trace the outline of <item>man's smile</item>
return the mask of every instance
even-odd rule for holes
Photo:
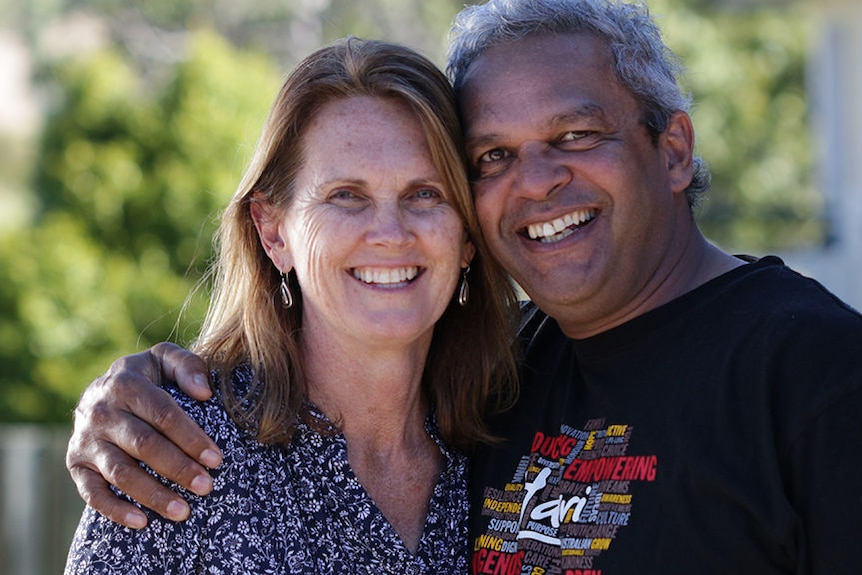
[[[576,231],[580,227],[594,219],[599,211],[594,208],[589,208],[585,209],[579,209],[563,216],[546,222],[531,224],[526,228],[525,233],[530,239],[539,241],[543,243],[551,243],[559,241],[567,237]]]

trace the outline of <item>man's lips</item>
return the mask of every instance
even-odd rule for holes
[[[598,210],[594,208],[584,208],[576,210],[563,216],[549,221],[531,224],[527,226],[523,233],[531,239],[545,243],[551,243],[559,241],[567,237],[580,227],[588,223],[594,219],[598,213]]]

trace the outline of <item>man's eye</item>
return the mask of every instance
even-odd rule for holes
[[[566,142],[577,141],[582,140],[592,134],[592,132],[584,130],[579,130],[577,131],[569,131],[564,133],[560,139],[561,142]]]
[[[486,152],[479,156],[477,161],[479,164],[486,163],[491,163],[501,161],[508,157],[508,154],[505,150],[497,148],[499,149],[493,149]]]

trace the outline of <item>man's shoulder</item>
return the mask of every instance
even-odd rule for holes
[[[537,327],[535,323],[538,319],[539,322],[547,316],[531,300],[522,300],[520,304],[521,317],[518,330],[519,334],[523,332],[535,331]]]
[[[554,319],[541,310],[536,304],[528,300],[521,302],[520,306],[521,310],[521,317],[518,329],[518,338],[521,344],[524,349],[528,348],[538,337],[550,341],[558,341],[562,342],[568,339],[562,331],[555,319]]]
[[[801,319],[814,322],[846,322],[850,325],[862,325],[862,317],[857,310],[841,299],[818,281],[788,266],[777,256],[767,256],[744,266],[735,293],[739,295],[741,302],[747,301],[759,307],[765,313],[773,316],[777,319],[783,318],[797,323]]]

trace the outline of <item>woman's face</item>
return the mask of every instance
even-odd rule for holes
[[[270,256],[281,270],[295,269],[303,300],[303,338],[315,333],[328,339],[343,338],[355,344],[393,346],[415,342],[430,343],[433,327],[450,302],[461,271],[474,255],[462,221],[431,159],[429,148],[419,121],[406,105],[394,99],[351,97],[327,103],[310,123],[303,139],[303,167],[298,173],[293,200],[272,222],[270,234],[278,233]],[[266,231],[260,231],[266,246]]]

